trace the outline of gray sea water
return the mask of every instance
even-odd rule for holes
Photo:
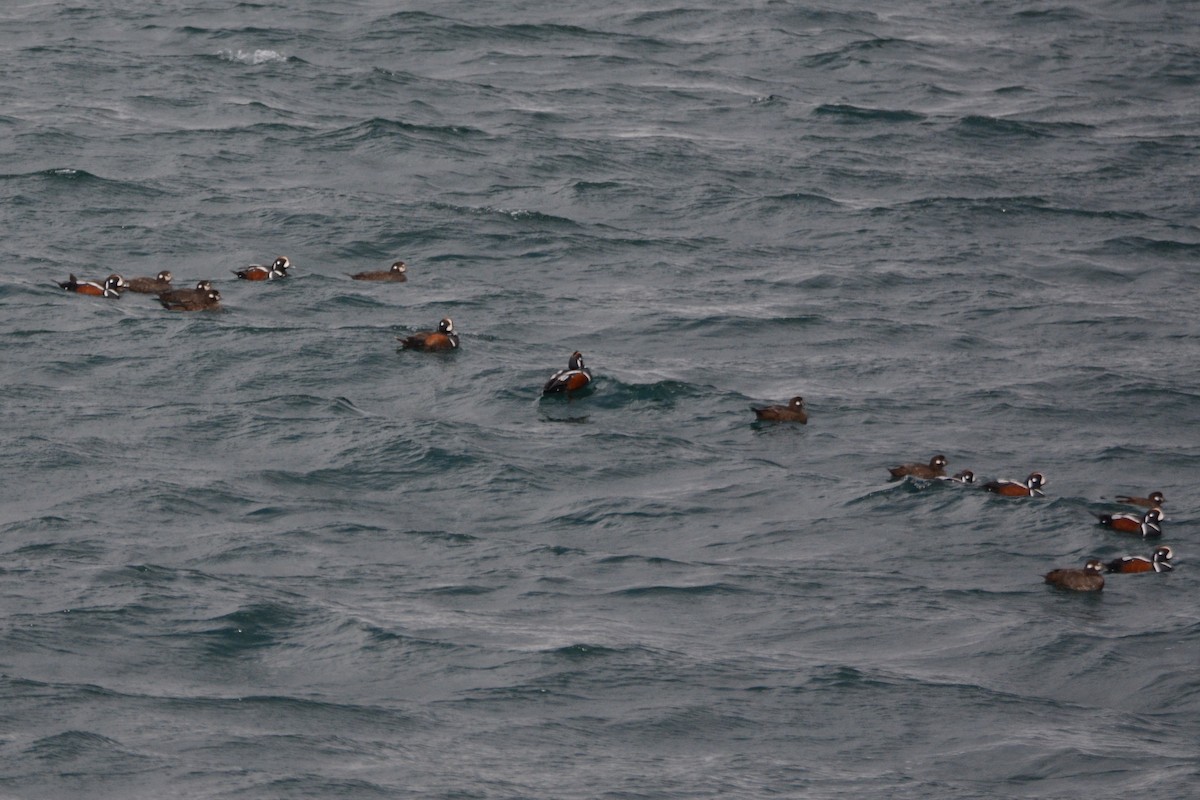
[[[1189,1],[845,3],[511,2],[20,0],[0,9],[0,342],[5,374],[0,389],[0,798],[1073,798],[1194,798],[1200,771],[1200,591],[1193,548],[1200,441],[1200,352],[1196,308],[1200,259],[1200,6]],[[1099,528],[1093,514],[1120,510],[1116,494],[1166,493],[1164,535],[1178,562],[1170,575],[1111,575],[1102,594],[1065,594],[1042,583],[1048,569],[1150,551],[1154,543]],[[144,294],[108,300],[63,293],[57,280],[151,275],[167,268],[181,285],[211,278],[224,298],[221,312],[171,313]],[[888,480],[887,466],[938,454],[988,480],[1046,473],[1046,498],[1004,499],[965,485]],[[590,397],[540,399],[540,386],[579,349],[596,376]],[[396,338],[447,316],[463,336],[455,354],[398,353]],[[749,408],[802,395],[810,408],[807,426],[756,423]],[[292,276],[265,284],[235,281],[232,270],[280,255],[292,259]],[[369,284],[347,274],[407,261],[406,284]]]

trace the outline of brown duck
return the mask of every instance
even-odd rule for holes
[[[1092,558],[1087,560],[1083,568],[1063,568],[1055,569],[1045,574],[1044,578],[1045,582],[1060,588],[1076,591],[1102,591],[1105,581],[1103,576],[1104,564],[1098,559]]]
[[[757,420],[766,421],[792,422],[807,424],[807,414],[802,396],[795,396],[785,405],[774,405],[763,407],[752,407]]]
[[[402,282],[406,281],[406,264],[402,261],[395,261],[388,270],[366,271],[350,275],[354,280],[367,281],[392,282]]]
[[[207,280],[201,280],[196,283],[195,288],[189,289],[185,288],[173,289],[159,293],[159,298],[160,302],[181,303],[199,300],[204,294],[213,289],[211,281]]]
[[[218,291],[213,288],[206,291],[192,290],[185,290],[178,292],[168,292],[159,295],[159,301],[166,309],[176,311],[191,311],[218,310],[221,297]]]
[[[939,454],[931,458],[928,464],[908,463],[888,468],[894,480],[907,476],[911,476],[923,479],[934,479],[946,476],[944,469],[947,463],[946,456]]]
[[[136,293],[157,294],[171,290],[173,277],[171,272],[167,270],[162,270],[154,278],[144,277],[136,277],[128,280],[128,290]]]
[[[1144,497],[1120,495],[1115,498],[1117,502],[1149,508],[1160,507],[1165,501],[1165,495],[1160,491],[1155,491]]]

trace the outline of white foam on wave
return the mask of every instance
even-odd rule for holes
[[[218,52],[218,56],[223,59],[240,63],[255,65],[272,62],[287,61],[287,56],[277,51],[266,49],[244,50],[235,50],[227,49]]]

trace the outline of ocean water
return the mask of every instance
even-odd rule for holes
[[[0,340],[4,361],[0,526],[0,798],[1062,798],[1193,797],[1200,772],[1200,591],[1193,548],[1200,441],[1200,38],[1195,2],[714,3],[450,3],[23,0],[1,9]],[[1048,569],[1150,550],[1155,544],[1097,526],[1118,493],[1166,493],[1164,537],[1178,556],[1171,574],[1110,576],[1102,594],[1065,594],[1042,583]],[[183,284],[211,278],[224,297],[221,312],[170,313],[144,294],[103,301],[58,290],[67,277],[150,276],[166,268]],[[965,485],[888,480],[887,466],[940,453],[986,480],[1046,473],[1046,498],[1004,499]],[[590,397],[541,399],[539,387],[579,349],[597,378]],[[453,354],[398,352],[396,338],[451,316],[463,342]],[[807,426],[756,423],[749,407],[802,394],[810,411]],[[287,280],[237,282],[230,271],[280,255],[295,264]],[[346,275],[406,260],[406,284],[369,284]]]

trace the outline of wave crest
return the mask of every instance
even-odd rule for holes
[[[218,52],[217,56],[223,60],[252,65],[260,65],[266,63],[287,61],[288,57],[278,51],[267,49],[241,50],[224,49]]]

